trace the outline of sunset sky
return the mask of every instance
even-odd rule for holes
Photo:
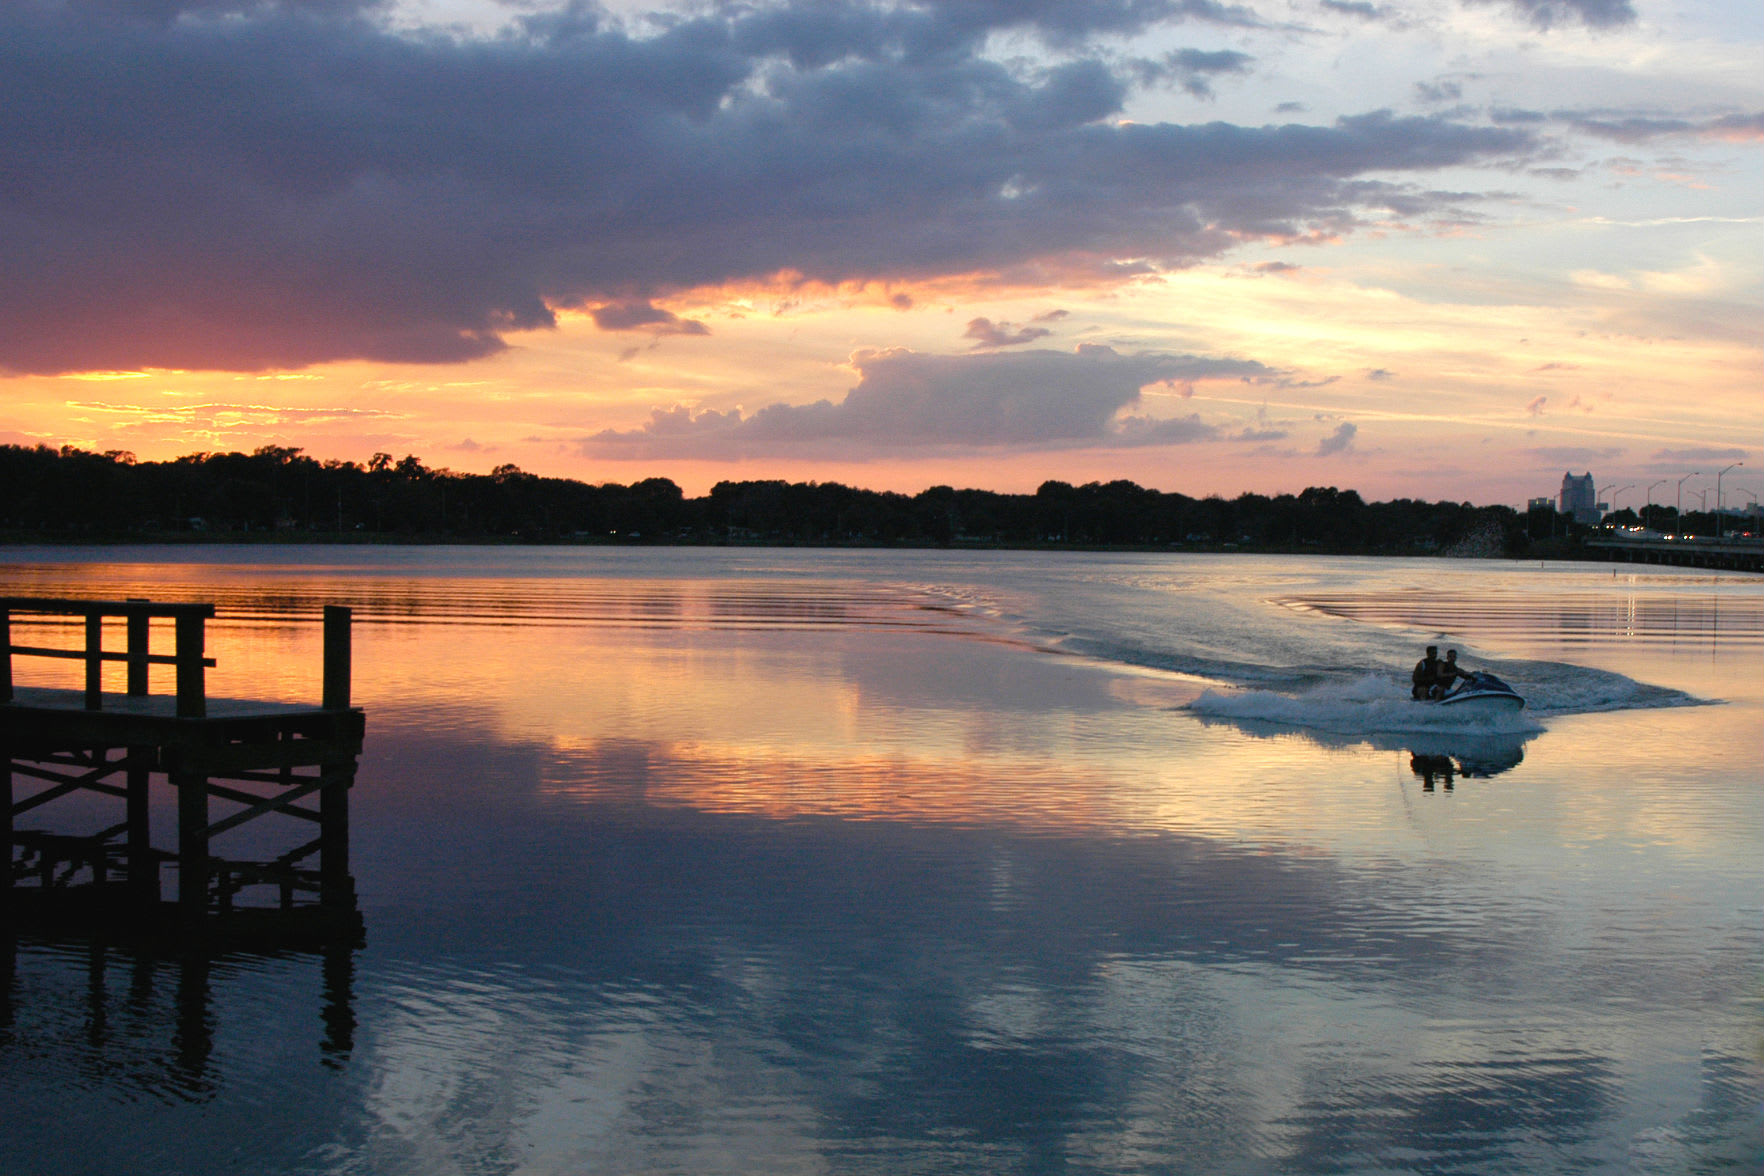
[[[938,483],[1006,490],[1117,478],[1196,495],[1337,485],[1366,495],[1522,503],[1587,468],[1627,506],[1710,491],[1719,468],[1729,506],[1764,491],[1764,7],[1755,0],[790,0],[678,5],[511,0],[6,0],[0,32],[0,442],[132,451],[144,460],[273,444],[361,462],[377,450],[474,473],[500,465],[597,482],[669,476],[695,495],[721,479],[822,480],[913,492]]]

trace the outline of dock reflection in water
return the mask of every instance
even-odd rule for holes
[[[216,1035],[236,1039],[269,1029],[273,1035],[297,1034],[303,1020],[313,1060],[334,1069],[346,1064],[355,1046],[355,945],[335,944],[316,951],[255,952],[197,947],[123,947],[96,940],[53,940],[0,934],[0,1057],[37,1066],[45,1063],[86,1097],[183,1101],[213,1099],[228,1083],[251,1082],[256,1058],[216,1057]],[[230,990],[273,975],[283,996],[259,1008],[215,992],[217,986]],[[307,991],[303,1017],[300,1001],[284,999],[298,988]]]

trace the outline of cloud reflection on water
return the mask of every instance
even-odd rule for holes
[[[420,966],[398,988],[426,994],[380,1066],[435,1082],[385,1114],[438,1122],[455,1082],[514,1085],[518,1107],[545,1107],[571,1089],[602,1109],[605,1136],[568,1133],[573,1155],[687,1170],[712,1121],[747,1158],[814,1155],[879,1170],[919,1147],[941,1165],[1043,1168],[1062,1158],[1117,1156],[1136,1137],[1135,1167],[1257,1154],[1290,1170],[1327,1171],[1407,1157],[1490,1171],[1569,1147],[1625,1100],[1624,1063],[1528,1008],[1670,999],[1683,973],[1540,976],[1524,965],[1553,934],[1547,910],[1469,899],[1487,880],[1444,867],[1360,862],[1186,835],[977,821],[935,822],[884,812],[859,819],[718,805],[726,780],[694,777],[709,766],[649,745],[609,741],[557,759],[534,747],[506,746],[472,769],[490,769],[498,807],[535,805],[544,817],[488,829],[461,813],[476,838],[513,832],[521,843],[481,857],[453,893],[428,893],[419,909],[397,902],[382,920],[418,961],[446,942],[454,966]],[[847,787],[841,765],[752,764],[756,791]],[[688,1110],[662,1093],[687,1090]],[[1486,1015],[1508,1006],[1518,1022]]]

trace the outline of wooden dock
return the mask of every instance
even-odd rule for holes
[[[350,703],[351,615],[346,607],[325,608],[323,698],[317,706],[207,697],[205,625],[214,615],[213,604],[8,597],[0,603],[0,750],[8,766],[0,802],[0,834],[8,850],[9,884],[0,890],[0,919],[14,926],[35,926],[47,932],[99,930],[120,934],[254,941],[281,946],[359,937],[361,926],[349,864],[349,798],[365,729],[365,714]],[[272,816],[306,823],[298,843],[268,861],[230,860],[215,843],[232,829]],[[15,685],[14,658],[76,659],[84,663],[84,689],[56,689]],[[94,832],[69,832],[54,825],[58,802],[79,792],[108,797],[118,818]],[[79,647],[13,644],[13,622],[26,618],[52,618],[84,635]],[[175,796],[175,830],[165,846],[152,826],[153,796],[166,788]],[[103,669],[109,662],[125,663],[125,690],[105,691]],[[151,669],[169,665],[175,689],[152,694]],[[172,651],[155,653],[152,638],[170,629]],[[121,630],[122,649],[104,645]],[[176,894],[164,898],[168,871]]]

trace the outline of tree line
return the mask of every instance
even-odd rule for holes
[[[296,448],[266,445],[251,453],[198,453],[163,462],[140,462],[124,451],[96,453],[73,448],[2,446],[0,450],[0,529],[9,539],[96,540],[225,537],[229,539],[576,542],[1177,547],[1346,553],[1515,555],[1564,539],[1565,524],[1551,511],[1523,514],[1506,507],[1404,499],[1368,504],[1355,491],[1313,487],[1295,495],[1196,498],[1142,487],[1128,480],[1079,485],[1047,480],[1031,495],[934,486],[915,495],[867,490],[831,482],[725,481],[693,499],[667,478],[649,478],[627,485],[537,476],[508,463],[484,475],[429,468],[418,457],[375,453],[367,463],[313,459]]]

